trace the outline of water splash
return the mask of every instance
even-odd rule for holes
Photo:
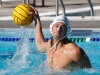
[[[30,51],[29,44],[28,45],[29,41],[27,36],[28,36],[26,33],[26,32],[25,28],[21,26],[20,30],[21,28],[21,39],[22,40],[18,41],[17,45],[17,49],[15,53],[14,54],[13,58],[11,59],[9,59],[7,60],[8,66],[5,72],[6,72],[6,74],[7,74],[11,73],[9,74],[15,74],[23,69],[28,67],[28,65],[29,65],[27,61],[27,57],[29,54],[29,49]],[[8,72],[8,73],[7,73],[7,72]]]

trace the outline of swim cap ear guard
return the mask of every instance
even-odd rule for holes
[[[55,23],[60,22],[64,23],[67,27],[67,31],[65,36],[67,36],[71,31],[71,30],[68,18],[64,15],[59,15],[61,16],[57,16],[50,25],[50,32],[52,35],[52,28]]]

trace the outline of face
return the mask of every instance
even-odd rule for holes
[[[52,33],[54,38],[58,38],[59,39],[63,37],[64,37],[65,33],[66,35],[67,29],[67,28],[65,24],[61,22],[58,22],[54,24],[52,28]]]

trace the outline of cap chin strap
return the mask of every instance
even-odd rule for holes
[[[60,41],[66,37],[66,34],[65,36],[57,41],[50,49],[51,51],[56,45],[57,47],[57,45],[59,42]]]

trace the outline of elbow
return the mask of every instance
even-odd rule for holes
[[[43,50],[39,47],[37,47],[37,50],[40,52],[44,53],[46,51]]]
[[[41,52],[41,49],[38,47],[37,46],[37,50]]]
[[[85,65],[81,67],[82,69],[87,68],[92,68],[91,64],[87,64],[89,65]]]
[[[88,64],[87,68],[92,68],[91,64]]]
[[[44,44],[42,43],[36,43],[37,50],[41,52],[46,52],[46,49]]]

